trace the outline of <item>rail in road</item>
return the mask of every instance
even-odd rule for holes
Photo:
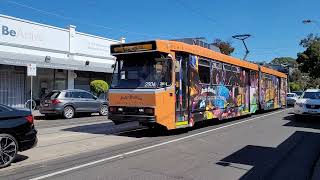
[[[95,169],[104,169],[104,173],[108,172],[108,177],[119,178],[129,177],[138,172],[143,175],[141,178],[152,178],[157,177],[161,174],[166,177],[180,177],[196,179],[196,175],[205,179],[210,177],[216,179],[235,179],[247,177],[253,178],[255,173],[258,178],[262,174],[268,174],[267,171],[262,173],[261,169],[269,169],[260,167],[261,162],[254,159],[264,154],[263,157],[271,156],[271,164],[277,162],[279,158],[286,157],[284,152],[290,152],[290,149],[297,147],[310,147],[317,155],[317,146],[312,147],[308,143],[297,146],[293,142],[298,142],[304,137],[310,140],[302,142],[309,142],[318,138],[317,134],[313,135],[312,133],[320,133],[318,129],[292,126],[293,121],[284,119],[292,116],[288,113],[290,110],[272,112],[243,119],[235,120],[220,124],[209,124],[209,126],[204,125],[194,129],[188,130],[182,130],[167,134],[159,134],[145,130],[137,130],[133,132],[120,132],[112,138],[117,139],[123,137],[131,139],[126,142],[118,144],[111,144],[102,148],[81,153],[62,159],[57,159],[45,162],[32,166],[32,171],[28,171],[31,167],[27,166],[4,172],[3,177],[16,179],[23,178],[29,179],[30,178],[40,179],[47,178],[62,178],[73,179],[82,178],[93,179],[97,177],[106,177],[102,172],[95,172]],[[188,164],[193,168],[187,167],[192,173],[171,173],[180,171],[179,166],[183,167]],[[198,172],[194,170],[198,166],[206,172],[202,175]],[[116,166],[123,172],[129,172],[120,174],[117,170],[110,168]],[[205,163],[205,159],[212,159],[212,164],[209,165]],[[195,165],[191,162],[187,163],[191,158],[198,165]],[[109,135],[103,134],[104,138],[110,140]],[[208,172],[215,172],[213,176],[209,176]],[[314,155],[308,159],[316,159]],[[81,174],[87,174],[84,176],[78,176]],[[278,153],[273,153],[278,151],[284,154]],[[82,132],[86,129],[82,127]]]

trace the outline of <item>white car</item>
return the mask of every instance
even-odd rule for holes
[[[305,91],[300,98],[296,100],[296,102],[294,106],[294,114],[297,116],[307,115],[314,116],[319,116],[320,114],[320,89],[309,89]]]
[[[296,93],[287,93],[287,106],[293,106],[294,105],[296,101],[299,97]]]

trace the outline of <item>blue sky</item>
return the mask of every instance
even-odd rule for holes
[[[316,20],[320,23],[320,16],[319,12],[320,0],[310,0],[306,1],[298,0],[225,0],[221,1],[213,0],[163,0],[159,1],[143,0],[137,0],[133,1],[129,0],[116,1],[102,0],[30,0],[1,0],[0,13],[7,15],[51,25],[61,27],[66,27],[70,24],[76,25],[78,31],[84,32],[115,39],[119,39],[122,36],[126,37],[127,42],[155,39],[170,39],[188,37],[206,37],[209,43],[215,38],[219,38],[232,41],[236,49],[232,56],[242,58],[244,53],[244,48],[240,41],[234,40],[230,36],[237,34],[250,33],[252,36],[247,42],[250,52],[248,59],[255,61],[269,61],[276,57],[289,56],[295,58],[297,53],[303,50],[299,45],[299,41],[308,34],[320,32],[320,24],[318,28],[315,24],[302,24],[302,19],[309,19]]]

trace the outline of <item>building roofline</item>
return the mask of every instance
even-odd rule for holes
[[[69,32],[68,29],[58,27],[45,24],[35,22],[28,20],[23,19],[10,16],[6,15],[0,14],[0,17],[7,18],[9,19],[18,21],[31,24],[41,26],[55,29],[62,30],[68,32]]]
[[[18,21],[31,24],[40,26],[50,28],[64,31],[68,32],[70,31],[66,28],[63,28],[50,25],[40,23],[24,19],[19,18],[6,15],[2,14],[0,14],[0,17],[9,19]],[[99,36],[86,33],[82,32],[80,32],[76,31],[76,34],[84,35],[87,36],[97,38],[99,39],[111,41],[120,43],[120,40],[111,39]]]

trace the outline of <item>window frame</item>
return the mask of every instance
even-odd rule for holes
[[[199,58],[198,68],[198,72],[200,84],[212,85],[211,84],[211,60],[207,59],[205,59],[201,58],[200,60]],[[208,68],[209,70],[207,74],[208,75],[210,76],[206,79],[210,82],[205,82],[201,81],[204,79],[200,78],[203,76],[199,75],[201,74],[199,73],[203,71],[200,71],[200,67],[204,68]]]

